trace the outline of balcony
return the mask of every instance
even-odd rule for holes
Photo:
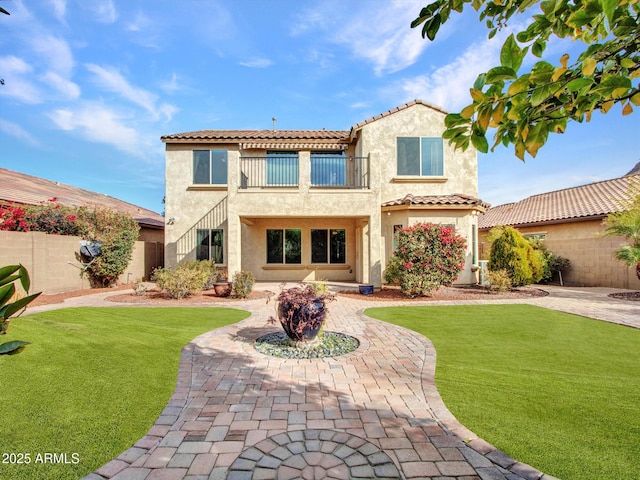
[[[342,155],[333,155],[311,154],[309,167],[300,169],[300,157],[296,154],[283,154],[271,155],[256,157],[240,157],[240,189],[291,188],[298,188],[301,182],[308,183],[311,188],[328,189],[369,189],[369,157],[349,157]],[[300,179],[301,170],[308,173],[310,179]]]

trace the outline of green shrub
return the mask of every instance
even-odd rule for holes
[[[135,242],[138,238],[139,226],[136,220],[127,213],[103,207],[88,208],[83,207],[78,210],[79,217],[82,224],[82,230],[81,235],[84,239],[95,242],[101,242],[101,252],[86,270],[92,286],[97,287],[107,287],[113,285],[126,268],[131,260]]]
[[[392,255],[387,262],[384,274],[384,279],[385,283],[392,285],[398,285],[400,282],[402,270],[399,258],[395,255]]]
[[[496,293],[508,291],[511,287],[512,283],[507,271],[503,269],[499,270],[493,271],[488,271],[487,276],[489,281],[489,285],[488,287],[489,291]]]
[[[391,262],[398,262],[400,287],[402,292],[407,296],[412,297],[428,295],[443,285],[451,285],[457,278],[460,272],[464,267],[466,252],[466,244],[464,239],[455,233],[453,228],[446,226],[424,223],[419,223],[400,230],[397,234],[397,248],[392,257]]]
[[[491,271],[506,270],[512,282],[512,286],[520,286],[539,282],[544,273],[543,258],[542,254],[539,250],[535,250],[531,244],[519,231],[512,227],[508,226],[503,228],[502,233],[494,241],[492,245],[489,263],[489,268]]]
[[[209,272],[200,262],[196,261],[183,262],[172,268],[159,268],[154,271],[152,279],[160,289],[166,293],[170,298],[177,299],[185,298],[203,289],[203,287],[208,278]]]
[[[233,286],[233,290],[236,296],[240,298],[247,298],[251,293],[256,280],[254,275],[250,272],[245,270],[240,271],[235,273],[232,280]]]
[[[207,273],[207,277],[203,286],[202,290],[212,290],[215,283],[221,280],[221,269],[217,266],[213,260],[203,260],[198,262],[200,263],[199,268],[201,268]]]

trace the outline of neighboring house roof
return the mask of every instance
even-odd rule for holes
[[[491,208],[479,218],[479,229],[487,229],[500,225],[522,226],[536,224],[548,224],[604,218],[611,213],[624,210],[625,206],[633,197],[632,184],[640,185],[640,175],[629,175],[623,177],[536,195],[526,198],[518,202],[501,205]]]
[[[419,99],[417,99],[412,101],[365,120],[353,126],[352,127],[349,133],[349,138],[354,138],[356,132],[366,125],[374,122],[378,120],[396,113],[416,105],[422,105],[444,114],[450,113],[439,107]]]
[[[382,207],[407,206],[436,206],[465,207],[476,206],[483,210],[489,208],[489,204],[475,197],[462,194],[442,195],[435,195],[415,196],[411,194],[407,194],[404,198],[390,201],[382,203]]]
[[[75,206],[103,206],[128,213],[142,226],[156,228],[164,228],[164,218],[157,213],[118,199],[102,194],[67,185],[37,177],[2,168],[0,168],[0,203],[15,203],[31,205],[37,205],[55,197],[60,204]]]

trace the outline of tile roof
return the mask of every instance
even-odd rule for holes
[[[64,205],[79,206],[104,206],[129,213],[135,219],[143,226],[158,228],[164,228],[164,218],[157,213],[118,199],[102,194],[67,185],[37,177],[2,168],[0,168],[0,202],[8,202],[32,205],[36,205],[56,197],[58,202]]]
[[[531,196],[518,202],[501,205],[491,208],[479,218],[479,229],[487,229],[499,225],[523,226],[532,224],[561,223],[565,221],[575,221],[602,218],[613,212],[624,210],[626,204],[633,196],[631,185],[640,183],[640,175],[628,175],[628,176]]]
[[[474,206],[480,207],[482,210],[489,208],[490,205],[475,197],[462,194],[442,195],[435,195],[415,196],[411,194],[407,194],[404,198],[390,201],[382,203],[382,207],[386,207],[406,205],[445,206],[465,206],[469,207]]]
[[[348,144],[354,137],[356,132],[365,125],[416,105],[423,105],[444,114],[449,113],[441,108],[419,99],[407,103],[365,120],[353,126],[348,130],[228,130],[205,130],[165,135],[160,138],[165,143],[195,143],[199,142],[214,143],[233,143],[275,141],[332,141],[338,144]]]
[[[176,134],[162,136],[161,139],[164,143],[180,143],[204,141],[211,141],[219,143],[254,142],[277,141],[291,140],[298,141],[319,141],[348,142],[349,131],[340,130],[200,130],[202,131],[180,133]]]

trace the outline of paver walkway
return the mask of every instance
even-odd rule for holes
[[[273,309],[262,300],[240,301],[232,305],[252,312],[250,319],[200,335],[183,350],[177,387],[169,403],[148,434],[116,459],[89,475],[84,480],[159,480],[379,478],[487,480],[553,478],[506,456],[459,424],[442,403],[434,384],[435,350],[429,340],[413,332],[365,317],[361,311],[373,302],[340,296],[330,307],[326,330],[340,331],[359,338],[361,348],[345,356],[315,360],[281,359],[260,354],[251,346],[257,337],[276,329],[265,324]],[[640,303],[604,300],[611,289],[571,289],[550,287],[550,296],[519,301],[640,327]],[[69,300],[64,306],[107,304],[100,301],[105,295]],[[500,300],[489,302],[428,302],[432,304],[455,303],[506,303]],[[392,305],[396,302],[374,302],[378,305]]]

